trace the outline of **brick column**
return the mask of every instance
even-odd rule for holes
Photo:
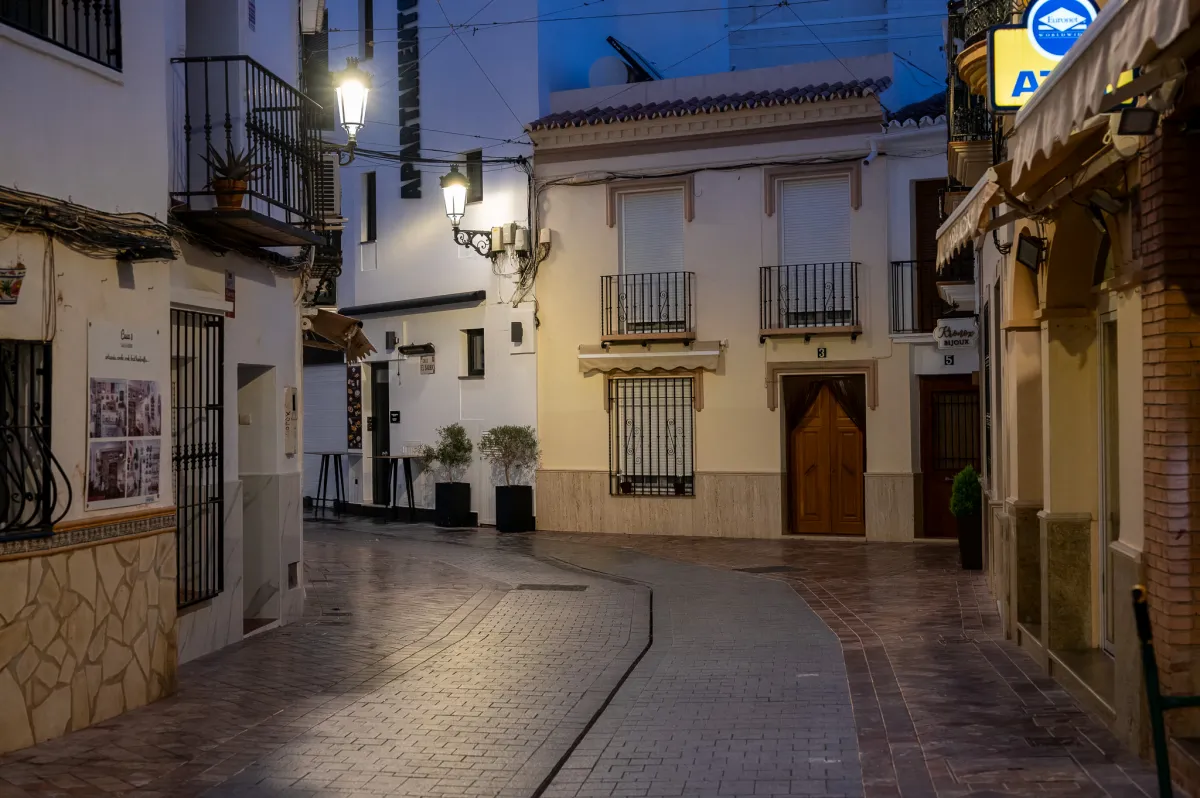
[[[1143,270],[1143,324],[1145,427],[1145,543],[1144,558],[1151,613],[1164,692],[1200,694],[1200,195],[1200,157],[1196,152],[1197,140],[1175,130],[1169,118],[1162,134],[1149,140],[1141,157],[1141,251]],[[1200,712],[1182,716],[1177,712],[1167,718],[1174,733],[1192,736],[1200,733]],[[1197,86],[1193,84],[1188,92],[1195,101]]]

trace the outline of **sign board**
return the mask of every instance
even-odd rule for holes
[[[1024,106],[1078,39],[1094,21],[1098,12],[1093,0],[1036,0],[1029,4],[1019,25],[1005,25],[992,28],[988,35],[989,102],[994,112],[1013,112]],[[1133,80],[1134,72],[1128,71],[1119,76],[1117,85],[1122,86]]]
[[[420,357],[420,374],[425,375],[431,375],[435,374],[435,354],[427,354]]]
[[[977,325],[974,316],[964,318],[947,318],[939,319],[934,329],[933,334],[939,349],[968,349],[976,347]]]
[[[157,328],[122,326],[98,321],[88,323],[88,418],[87,441],[88,465],[85,510],[96,510],[158,502],[161,482],[163,410],[159,371],[167,367],[159,352],[165,345]]]

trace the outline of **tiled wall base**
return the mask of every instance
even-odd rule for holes
[[[1041,524],[1041,556],[1046,576],[1041,585],[1043,642],[1050,651],[1073,651],[1090,649],[1092,645],[1092,546],[1091,519],[1090,515],[1050,513],[1044,511],[1037,513]]]
[[[174,528],[133,538],[109,539],[0,560],[0,753],[15,750],[97,723],[172,693],[176,686],[176,544]]]

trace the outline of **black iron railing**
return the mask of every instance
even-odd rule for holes
[[[694,272],[661,272],[602,276],[601,300],[602,304],[602,337],[609,338],[623,336],[647,336],[690,333],[695,331],[693,314],[694,296]]]
[[[53,525],[64,517],[72,502],[72,491],[66,474],[51,450],[52,388],[51,344],[7,340],[0,342],[0,498],[0,540],[36,537],[53,534]]]
[[[815,328],[859,327],[858,286],[858,262],[797,264],[760,268],[760,330]]]
[[[608,398],[610,421],[610,494],[617,495],[695,496],[694,451],[694,383],[691,377],[654,378],[613,379],[609,381]]]
[[[228,153],[243,154],[259,168],[250,176],[245,194],[247,208],[298,227],[311,227],[318,222],[321,172],[320,106],[294,87],[247,56],[173,58],[178,74],[183,138],[176,168],[182,183],[171,195],[192,210],[210,208],[215,202],[213,154],[225,159]]]
[[[1015,11],[1022,9],[1025,3],[1020,0],[966,0],[962,26],[966,46],[982,39],[992,27],[1011,23]]]
[[[951,141],[991,141],[993,133],[993,118],[987,107],[985,98],[971,94],[965,85],[956,79],[952,81],[950,109],[950,129],[949,133]]]
[[[80,56],[118,71],[122,70],[122,49],[120,0],[0,0],[0,22],[57,45]]]
[[[224,339],[223,316],[173,309],[171,313],[172,397],[173,433],[172,459],[175,482],[177,513],[177,600],[179,607],[186,607],[214,597],[223,590],[224,563],[223,454]]]
[[[938,320],[956,313],[957,309],[942,299],[937,288],[937,282],[953,282],[973,279],[970,274],[963,275],[956,264],[951,264],[939,275],[933,261],[915,261],[892,261],[890,276],[890,301],[891,333],[898,334],[929,333],[933,331]]]

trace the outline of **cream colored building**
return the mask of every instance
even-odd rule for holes
[[[936,319],[955,310],[942,302],[932,281],[939,187],[945,186],[945,120],[939,111],[898,113],[888,125],[877,95],[891,83],[891,56],[872,57],[552,94],[551,114],[528,126],[535,148],[539,227],[552,229],[553,249],[538,273],[538,427],[545,455],[537,479],[538,528],[569,531],[771,538],[795,532],[854,535],[887,542],[955,533],[928,513],[923,461],[934,459],[943,471],[978,459],[977,394],[970,379],[978,364],[973,349],[939,350],[931,333]],[[938,425],[957,434],[934,435],[922,411],[937,403]],[[940,475],[931,509],[942,511],[945,477]]]

